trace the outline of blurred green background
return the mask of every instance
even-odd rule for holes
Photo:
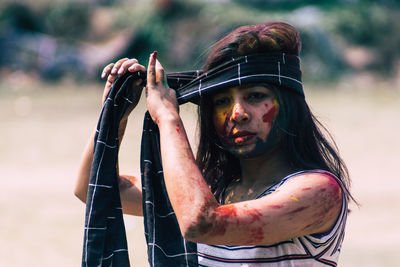
[[[209,0],[97,1],[1,0],[0,5],[0,174],[2,184],[0,191],[0,266],[79,266],[83,241],[84,205],[73,196],[73,186],[81,153],[99,116],[103,83],[100,79],[101,68],[121,57],[137,57],[145,66],[150,52],[158,50],[160,60],[168,72],[201,68],[208,49],[214,42],[238,26],[276,20],[288,21],[299,29],[303,42],[302,65],[306,94],[311,108],[332,133],[349,168],[353,181],[353,193],[362,206],[352,205],[346,235],[339,266],[398,266],[397,257],[400,236],[399,157],[400,105],[400,1],[390,0],[373,1],[351,0],[330,1],[264,0]],[[121,151],[121,172],[139,175],[139,154],[141,130],[145,105],[142,100],[131,117]],[[146,266],[146,254],[141,218],[125,216],[132,266]],[[181,111],[191,142],[195,145],[195,106],[186,103]]]

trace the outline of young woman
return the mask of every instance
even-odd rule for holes
[[[236,86],[226,87],[212,94],[201,98],[199,108],[200,140],[196,159],[193,154],[180,115],[175,91],[165,86],[165,74],[155,51],[150,57],[147,69],[146,100],[150,116],[159,127],[162,163],[166,188],[183,237],[197,244],[199,266],[220,266],[250,263],[271,266],[336,266],[343,238],[347,212],[347,204],[351,196],[349,192],[349,180],[346,169],[335,148],[320,131],[322,127],[311,113],[302,94],[289,86],[282,86],[261,82],[244,82]],[[219,41],[213,48],[204,67],[204,71],[208,71],[236,57],[277,54],[299,56],[301,46],[298,31],[291,25],[279,22],[240,27]],[[141,187],[139,180],[132,176],[120,175],[120,191],[124,214],[142,215]],[[126,58],[107,66],[101,76],[108,79],[104,91],[105,96],[116,78],[127,72],[146,71],[145,67],[136,60]],[[83,157],[76,185],[75,193],[82,201],[86,200],[94,139],[92,135]],[[119,135],[121,141],[130,112],[137,103],[142,89],[139,80],[133,89],[138,99],[121,121]]]

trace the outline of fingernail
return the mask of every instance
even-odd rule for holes
[[[156,60],[157,56],[157,51],[154,51],[152,55],[153,60]]]
[[[101,75],[101,78],[104,79],[106,75],[106,73],[104,71]]]
[[[123,70],[125,69],[121,68],[118,70],[118,74],[121,74],[125,71]]]

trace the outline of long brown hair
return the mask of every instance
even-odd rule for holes
[[[335,143],[327,131],[311,112],[303,96],[289,89],[282,87],[272,86],[278,97],[280,108],[277,120],[278,128],[280,132],[280,146],[292,168],[297,170],[322,169],[335,174],[344,184],[348,196],[352,198],[349,192],[350,180],[346,166],[340,157]],[[300,55],[301,43],[299,33],[296,28],[289,24],[281,22],[270,22],[263,24],[244,26],[233,31],[216,43],[210,53],[203,68],[206,71],[234,57],[252,54],[279,52]],[[196,160],[199,167],[217,199],[222,200],[225,189],[233,179],[241,178],[241,170],[239,160],[234,156],[222,148],[212,121],[213,105],[209,98],[205,97],[201,99],[198,111],[199,115],[200,137]]]

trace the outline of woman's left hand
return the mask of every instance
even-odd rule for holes
[[[161,121],[168,120],[175,120],[179,118],[179,108],[178,103],[176,97],[176,92],[172,89],[165,86],[166,82],[166,76],[164,70],[162,66],[156,58],[157,56],[157,52],[153,52],[150,57],[147,72],[147,83],[146,88],[147,106],[150,114],[154,122],[158,125]]]

